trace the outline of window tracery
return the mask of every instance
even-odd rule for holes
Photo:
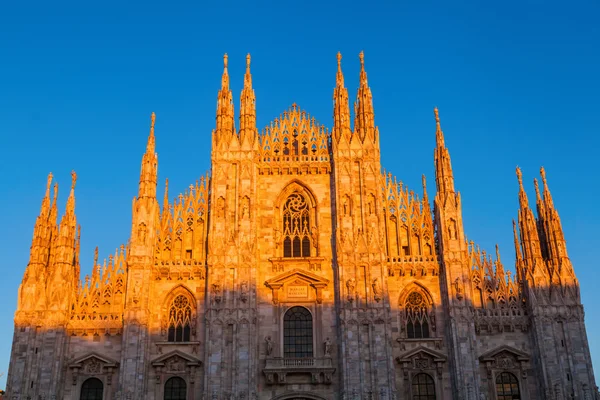
[[[421,293],[414,291],[408,295],[405,305],[405,316],[407,337],[411,339],[430,338],[430,329],[429,306],[424,297]]]
[[[298,193],[292,193],[286,201],[283,211],[283,247],[284,257],[310,257],[311,247],[310,209],[308,203],[302,194]]]
[[[183,295],[178,295],[173,301],[169,310],[168,335],[168,342],[186,342],[190,341],[192,318],[192,307],[188,298]]]

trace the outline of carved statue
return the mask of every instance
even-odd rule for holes
[[[272,354],[273,348],[273,341],[270,335],[265,338],[266,344],[266,351],[268,356],[270,356]]]
[[[222,287],[220,283],[217,282],[212,284],[212,291],[214,299],[218,304],[221,300]]]
[[[460,282],[460,278],[457,278],[454,282],[455,289],[456,293],[456,297],[458,300],[462,300],[463,298],[463,291],[462,286]]]
[[[356,282],[354,278],[353,278],[346,280],[347,294],[348,301],[352,302],[354,297],[354,292],[356,284]]]
[[[281,230],[280,232],[279,228],[275,228],[274,232],[275,234],[275,247],[278,248],[279,248],[281,240]]]
[[[329,337],[328,336],[324,342],[324,352],[326,356],[330,356],[331,354],[331,348],[332,344]]]
[[[448,222],[448,226],[449,236],[450,239],[455,239],[457,238],[457,234],[456,223],[454,219],[450,219]]]
[[[248,283],[247,281],[243,281],[240,286],[240,298],[242,302],[246,302],[248,298]]]
[[[317,248],[318,240],[318,231],[316,226],[313,226],[311,229],[311,238],[313,247]]]
[[[242,201],[242,218],[248,218],[250,217],[249,210],[249,201],[248,197],[244,197]]]
[[[141,223],[138,228],[138,238],[140,242],[145,243],[146,239],[146,235],[147,231],[146,226],[144,223]]]
[[[373,292],[374,296],[374,298],[378,303],[381,299],[381,296],[382,292],[381,285],[378,278],[375,278],[372,283]]]

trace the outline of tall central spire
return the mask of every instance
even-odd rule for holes
[[[145,155],[143,155],[142,162],[138,195],[139,198],[146,197],[154,198],[156,196],[157,174],[157,156],[155,152],[155,136],[154,131],[156,116],[154,112],[151,115],[151,122],[150,131],[147,143]]]
[[[371,90],[368,84],[364,63],[364,52],[360,52],[359,57],[361,65],[360,78],[360,84],[357,95],[357,99],[355,103],[355,119],[354,130],[363,142],[368,135],[371,139],[375,139],[375,133],[374,114]]]
[[[347,89],[344,86],[344,77],[342,72],[341,63],[342,56],[339,51],[337,54],[337,62],[336,85],[333,98],[334,100],[334,119],[333,136],[338,142],[343,136],[348,142],[351,136],[350,121],[350,114]]]
[[[256,118],[255,95],[252,85],[252,78],[250,70],[250,65],[251,59],[250,54],[247,54],[246,59],[246,70],[244,78],[244,86],[241,93],[240,106],[240,142],[244,143],[246,138],[252,142],[257,131],[256,128]]]
[[[436,147],[434,152],[434,156],[436,172],[436,182],[438,193],[453,193],[455,192],[453,175],[450,156],[448,150],[445,146],[444,136],[441,127],[438,109],[437,107],[433,109],[436,122]]]

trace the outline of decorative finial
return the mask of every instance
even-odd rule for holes
[[[151,128],[153,131],[155,124],[156,116],[154,112],[152,112],[151,117]]]
[[[545,187],[547,186],[546,177],[546,175],[544,167],[541,167],[540,170],[540,172],[544,186]]]
[[[497,262],[498,262],[502,261],[500,259],[499,247],[497,243],[495,247],[496,249],[496,254]]]
[[[540,193],[538,181],[535,177],[534,180],[534,185],[536,193],[536,196],[539,201],[541,197],[540,194]]]
[[[94,264],[92,265],[96,266],[97,265],[98,257],[98,246],[95,247],[94,256]]]
[[[250,67],[251,57],[249,52],[246,57],[246,66],[248,70]]]
[[[47,178],[47,191],[48,195],[51,187],[51,184],[53,176],[54,175],[50,172]]]
[[[434,107],[434,114],[437,125],[438,124],[440,123],[439,115],[439,111],[437,107]]]
[[[359,54],[359,59],[361,64],[361,68],[364,68],[364,51],[361,51]]]
[[[226,52],[223,57],[224,63],[224,69],[227,69],[228,65],[228,56]]]
[[[425,194],[426,192],[426,177],[423,173],[422,178],[422,184],[424,192]]]
[[[523,185],[522,180],[522,174],[521,170],[517,165],[516,169],[516,173],[518,180],[519,184],[522,188]]]
[[[73,190],[75,188],[77,177],[77,175],[74,170],[71,172],[72,182],[71,189]]]
[[[338,65],[339,66],[341,65],[341,61],[342,57],[341,52],[338,51],[337,55],[337,59]]]

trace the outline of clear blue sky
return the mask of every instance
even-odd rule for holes
[[[600,297],[596,294],[600,223],[598,174],[600,66],[600,4],[596,1],[476,1],[351,2],[347,1],[213,2],[5,2],[0,9],[0,211],[1,296],[0,325],[0,372],[7,372],[18,288],[27,262],[33,226],[44,191],[47,173],[52,171],[60,184],[59,203],[63,213],[72,169],[77,170],[77,217],[82,226],[82,273],[89,273],[95,245],[103,258],[127,240],[130,231],[131,199],[135,195],[151,112],[155,111],[160,182],[168,176],[173,197],[207,171],[223,53],[229,53],[231,82],[237,107],[247,52],[251,53],[259,126],[264,126],[295,101],[325,125],[331,126],[337,50],[342,52],[346,85],[353,100],[358,82],[358,53],[363,49],[381,137],[383,166],[419,193],[422,172],[427,175],[433,195],[434,106],[438,106],[453,164],[457,188],[462,192],[466,235],[490,252],[498,242],[505,265],[514,264],[511,220],[518,212],[516,165],[521,165],[530,198],[534,195],[532,181],[543,164],[563,223],[568,249],[580,282],[592,355],[600,374]]]

